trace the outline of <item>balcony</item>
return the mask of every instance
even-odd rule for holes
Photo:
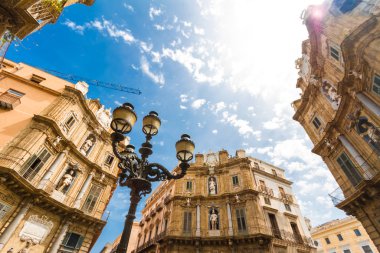
[[[273,189],[272,189],[268,187],[263,185],[259,185],[258,187],[258,191],[259,191],[264,194],[269,196],[273,197],[274,195]]]
[[[293,232],[282,229],[280,229],[272,228],[272,235],[276,238],[282,240],[288,241],[299,244],[311,246],[313,245],[313,241],[311,238],[307,237],[303,237],[299,234],[294,234]]]
[[[39,0],[39,1],[32,5],[28,10],[29,14],[40,24],[40,27],[48,23],[53,23],[57,20],[61,13],[63,9],[64,2],[66,2],[67,1],[59,0]]]
[[[293,196],[289,194],[284,193],[280,193],[279,195],[279,199],[280,198],[282,202],[287,203],[293,203]]]
[[[343,193],[343,192],[339,186],[337,189],[336,189],[331,193],[329,195],[332,201],[335,206],[342,202],[345,198],[344,194]]]
[[[151,246],[156,244],[158,242],[163,239],[166,234],[166,232],[165,231],[161,232],[161,233],[157,235],[153,238],[144,243],[140,246],[138,246],[136,250],[133,252],[137,253],[144,250],[145,249]]]
[[[15,107],[21,103],[21,101],[19,96],[16,96],[7,92],[0,94],[0,108],[2,108],[8,110],[13,110],[14,108]]]

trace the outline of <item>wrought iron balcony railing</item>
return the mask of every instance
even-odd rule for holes
[[[279,197],[283,202],[288,203],[293,203],[293,196],[291,194],[281,193],[280,192]]]

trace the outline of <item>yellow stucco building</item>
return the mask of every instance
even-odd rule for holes
[[[331,221],[318,226],[312,229],[311,233],[314,243],[317,248],[317,253],[379,253],[372,241],[365,230],[362,225],[355,217],[350,216],[345,218]]]
[[[142,213],[143,218],[140,222],[140,230],[136,237],[132,237],[129,244],[134,253],[226,253],[256,253],[272,252],[276,253],[315,252],[309,231],[292,191],[291,182],[285,178],[284,170],[254,158],[247,157],[244,150],[237,151],[236,156],[230,157],[227,151],[223,150],[217,153],[197,154],[185,177],[181,179],[162,182],[148,199]]]
[[[303,14],[303,20],[309,32],[309,39],[302,43],[302,57],[296,61],[296,66],[299,70],[299,76],[296,87],[301,89],[301,98],[292,103],[295,110],[294,119],[302,125],[309,136],[314,145],[312,151],[322,157],[340,187],[330,194],[335,205],[350,215],[354,216],[361,222],[376,246],[380,248],[380,69],[380,2],[375,0],[361,1],[339,0],[329,0],[320,5],[310,6]]]
[[[97,100],[87,99],[85,95],[88,90],[88,85],[81,81],[75,85],[22,63],[17,64],[10,61],[4,61],[0,73],[0,246],[0,252],[46,252],[50,253],[65,252],[89,252],[99,235],[106,222],[103,214],[116,186],[118,169],[116,160],[112,153],[109,130],[110,114]]]

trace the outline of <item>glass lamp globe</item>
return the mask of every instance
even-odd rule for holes
[[[187,162],[191,160],[192,160],[195,147],[195,145],[192,140],[191,140],[189,135],[185,134],[183,134],[180,140],[176,142],[176,156],[179,161],[183,162]]]
[[[158,113],[153,111],[151,111],[150,113],[143,118],[143,126],[142,130],[144,133],[144,134],[153,136],[157,134],[161,124],[161,122],[158,116]]]
[[[114,109],[113,114],[113,118],[111,122],[111,127],[113,131],[123,134],[126,134],[130,132],[137,119],[137,116],[135,112],[134,113],[134,108],[132,104],[128,103],[124,103],[123,105]]]

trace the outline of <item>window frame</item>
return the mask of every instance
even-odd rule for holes
[[[5,92],[7,93],[18,98],[20,98],[24,96],[25,94],[25,93],[18,91],[14,89],[10,89],[12,88],[9,89]]]
[[[326,244],[331,244],[331,242],[329,238],[327,237],[323,238],[325,239]]]
[[[106,153],[106,156],[104,161],[104,165],[108,167],[111,167],[113,163],[115,160],[115,156],[111,155],[110,153]],[[112,158],[111,162],[108,162],[109,159],[107,159],[111,157]]]
[[[357,237],[362,236],[362,234],[359,229],[354,229],[354,231],[353,229],[354,233]],[[357,231],[357,232],[356,233],[356,231]]]
[[[375,95],[380,96],[380,75],[375,73],[372,80],[372,85],[371,89],[372,93],[377,94]]]
[[[344,240],[343,236],[339,233],[338,235],[337,233],[337,237],[339,241],[343,241]]]
[[[241,233],[247,232],[247,228],[246,215],[245,208],[236,208],[235,210],[237,226],[238,232]]]
[[[183,229],[183,233],[191,233],[192,227],[192,212],[190,211],[186,211],[184,212]]]
[[[286,210],[286,211],[291,212],[292,212],[291,206],[289,204],[285,203],[284,202],[284,206]]]
[[[12,206],[2,201],[0,201],[0,220],[2,220],[12,208]]]
[[[92,213],[93,212],[98,201],[101,197],[101,195],[103,191],[103,187],[100,187],[102,186],[96,184],[92,184],[90,189],[82,206],[81,210],[82,210],[88,213]]]
[[[232,178],[232,185],[233,187],[237,187],[240,186],[240,182],[239,177],[238,175],[234,175],[230,178]]]
[[[320,130],[322,125],[322,121],[319,119],[318,115],[314,115],[311,122],[314,127],[316,130]]]
[[[185,185],[186,192],[193,192],[193,181],[191,180],[186,180]]]
[[[340,153],[340,154],[336,159],[336,161],[342,171],[350,183],[355,187],[360,184],[363,180],[363,178],[359,170],[358,172],[357,167],[346,152],[344,151]],[[352,167],[347,166],[348,164]]]
[[[63,239],[61,244],[64,248],[73,249],[80,249],[82,245],[85,238],[83,235],[73,232],[67,232],[65,235],[64,239]],[[77,241],[74,247],[70,246],[67,245],[67,244],[70,239],[71,235],[75,235],[79,236]]]
[[[52,155],[52,153],[49,149],[44,146],[39,150],[39,151],[34,154],[27,160],[19,171],[20,175],[28,181],[32,181],[39,172],[43,169],[45,165],[49,163],[49,160]],[[34,164],[34,168],[32,170],[31,168]],[[36,164],[36,163],[39,159],[38,164]]]

